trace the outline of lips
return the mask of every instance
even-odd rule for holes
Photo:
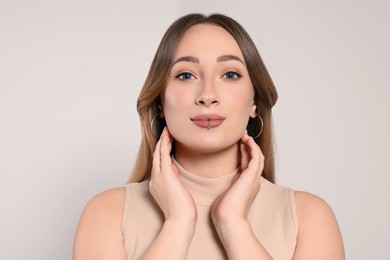
[[[225,119],[225,118],[219,115],[215,114],[200,114],[193,117],[192,116],[191,121],[195,123],[198,127],[210,129],[211,128],[215,128],[222,124]]]

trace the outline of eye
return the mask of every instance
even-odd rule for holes
[[[175,77],[181,80],[190,80],[194,78],[194,77],[191,73],[185,72],[180,74],[179,74],[176,76]]]
[[[230,71],[226,72],[223,76],[223,78],[231,80],[234,80],[239,78],[242,76],[238,73],[233,71]]]

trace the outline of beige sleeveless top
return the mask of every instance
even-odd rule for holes
[[[297,218],[294,193],[291,189],[273,184],[264,179],[260,190],[252,206],[248,220],[256,237],[275,260],[292,259],[297,241]],[[192,196],[196,204],[198,215],[198,219],[194,236],[189,250],[187,259],[191,260],[195,259],[212,260],[227,259],[226,253],[210,220],[211,207],[215,199],[230,186],[232,179],[237,170],[230,174],[216,178],[205,178],[194,175],[184,169],[173,159],[179,170],[181,180]],[[149,181],[138,183],[126,184],[126,195],[122,226],[125,248],[128,258],[137,260],[141,257],[158,234],[164,221],[164,216],[148,190]]]

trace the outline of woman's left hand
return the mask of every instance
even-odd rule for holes
[[[264,157],[259,147],[252,138],[246,132],[241,139],[240,147],[241,155],[241,172],[237,173],[233,180],[231,185],[227,191],[219,196],[212,207],[211,214],[212,219],[217,232],[226,251],[229,259],[271,259],[271,257],[255,236],[248,221],[248,215],[252,205],[260,189],[261,183],[261,177],[264,167]]]
[[[241,171],[235,176],[229,189],[218,197],[212,208],[212,217],[214,224],[218,225],[220,221],[225,221],[229,219],[233,220],[238,219],[247,220],[248,214],[254,200],[260,189],[260,182],[261,176],[264,166],[264,157],[259,147],[252,138],[246,132],[241,139],[240,147],[241,157]]]

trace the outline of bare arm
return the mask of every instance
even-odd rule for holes
[[[165,221],[161,231],[160,232],[143,256],[142,260],[152,259],[150,260],[163,259],[186,259],[188,252],[193,236],[195,229],[195,221],[191,220],[192,219],[186,220],[183,219],[183,221],[179,221],[169,220]]]
[[[336,260],[341,260],[345,259],[344,247],[340,231],[335,217],[330,207],[325,201],[318,197],[308,193],[302,192],[295,192],[299,225],[297,245],[293,260],[310,260],[308,259],[325,260],[329,259]]]
[[[87,205],[82,213],[75,237],[74,241],[73,256],[73,260],[104,260],[108,259],[113,260],[123,260],[127,259],[124,247],[123,246],[123,238],[121,228],[122,219],[125,196],[125,188],[117,188],[102,193],[93,198]]]
[[[228,255],[229,259],[236,260],[252,259],[267,260],[272,259],[272,258],[267,251],[263,246],[257,239],[253,233],[250,225],[246,219],[238,219],[229,221],[216,225],[217,230],[220,237],[223,243],[225,249]]]

